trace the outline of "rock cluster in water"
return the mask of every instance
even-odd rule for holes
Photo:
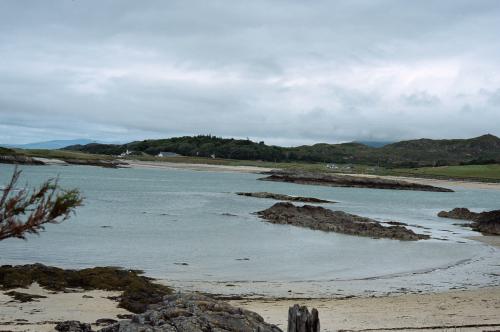
[[[310,203],[334,203],[336,202],[310,197],[293,196],[282,194],[273,193],[265,192],[237,192],[236,194],[241,196],[245,196],[259,198],[265,198],[278,200],[285,201],[290,201]]]
[[[318,185],[338,187],[348,187],[365,188],[382,189],[405,190],[427,191],[440,192],[454,192],[451,189],[415,183],[410,182],[386,179],[375,177],[369,177],[337,174],[290,171],[271,171],[269,176],[259,179],[262,180],[269,181],[288,182],[301,184]]]
[[[438,213],[438,217],[457,219],[471,221],[471,222],[468,226],[472,227],[472,229],[481,232],[485,234],[500,235],[500,210],[487,211],[478,213],[477,212],[473,212],[466,208],[456,208],[450,211],[442,211]]]
[[[308,205],[300,206],[296,206],[291,203],[284,202],[280,202],[267,209],[256,213],[263,219],[274,224],[284,224],[291,225],[329,232],[332,232],[376,238],[384,238],[411,241],[423,239],[428,239],[429,235],[418,234],[400,225],[384,227],[379,221],[351,214],[341,211],[334,211],[321,207]]]

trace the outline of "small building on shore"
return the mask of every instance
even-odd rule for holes
[[[174,152],[170,152],[166,151],[167,152],[159,152],[157,155],[157,157],[175,157],[182,156]]]

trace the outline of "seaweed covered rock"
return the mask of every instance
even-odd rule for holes
[[[334,211],[321,207],[308,205],[300,206],[296,206],[291,203],[280,202],[267,209],[256,213],[263,219],[274,224],[282,224],[291,225],[329,232],[336,232],[351,235],[355,235],[376,238],[385,238],[409,241],[413,241],[423,239],[428,239],[429,235],[417,234],[411,230],[399,225],[385,227],[376,220],[355,215],[340,211]]]
[[[25,288],[36,282],[46,289],[57,291],[63,291],[69,288],[79,288],[87,290],[98,289],[114,291],[124,291],[119,298],[119,306],[135,313],[144,312],[150,304],[161,302],[164,296],[172,292],[170,288],[166,286],[154,283],[152,279],[141,275],[143,272],[136,270],[127,270],[115,267],[98,267],[79,270],[65,269],[47,266],[39,264],[14,266],[8,265],[0,266],[0,285],[2,289],[11,289],[19,287]]]
[[[167,332],[196,332],[209,331],[220,332],[229,331],[252,332],[282,332],[279,328],[274,325],[266,323],[260,315],[250,311],[232,306],[223,301],[219,301],[203,295],[188,293],[179,293],[174,295],[166,296],[161,304],[156,305],[151,309],[142,314],[136,315],[129,321],[122,321],[104,328],[99,331],[104,332],[135,332],[144,331]]]

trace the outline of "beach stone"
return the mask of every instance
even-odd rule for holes
[[[55,330],[61,332],[92,332],[92,330],[91,325],[86,323],[82,323],[79,321],[72,320],[70,321],[64,321],[59,323],[55,326]]]
[[[122,321],[104,328],[98,331],[105,332],[137,332],[141,331],[160,332],[193,332],[216,331],[222,332],[227,331],[254,332],[283,332],[279,328],[274,325],[266,323],[262,317],[256,313],[243,309],[232,306],[226,302],[217,300],[200,294],[192,293],[179,293],[166,296],[161,304],[155,306],[155,309],[149,310],[142,314],[134,315],[131,320]]]

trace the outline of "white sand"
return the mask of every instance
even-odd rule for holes
[[[322,331],[330,331],[347,330],[360,331],[366,329],[381,331],[391,330],[410,331],[417,327],[419,331],[479,331],[500,330],[500,287],[495,287],[474,290],[418,295],[411,294],[398,296],[374,298],[353,298],[340,300],[326,299],[298,300],[238,300],[230,303],[259,313],[268,322],[276,324],[281,328],[286,330],[286,323],[288,308],[296,303],[318,309]],[[484,325],[480,327],[462,327],[466,325]],[[421,329],[428,326],[430,329]]]
[[[253,166],[234,166],[222,165],[204,164],[182,163],[171,162],[153,161],[148,161],[124,160],[130,167],[139,168],[167,169],[187,169],[199,171],[207,171],[230,172],[255,173],[265,172],[273,169],[270,168],[259,167]]]
[[[20,288],[13,290],[24,293],[47,296],[47,298],[37,299],[37,302],[28,302],[24,303],[16,302],[9,296],[5,295],[6,291],[0,292],[0,331],[30,331],[37,332],[54,331],[55,324],[60,321],[71,320],[77,320],[88,323],[92,323],[101,318],[108,318],[117,319],[117,314],[131,314],[127,311],[117,307],[117,302],[109,299],[107,297],[117,296],[122,292],[116,292],[96,290],[88,291],[79,291],[68,293],[54,293],[41,288],[38,284],[34,284],[26,289]]]

